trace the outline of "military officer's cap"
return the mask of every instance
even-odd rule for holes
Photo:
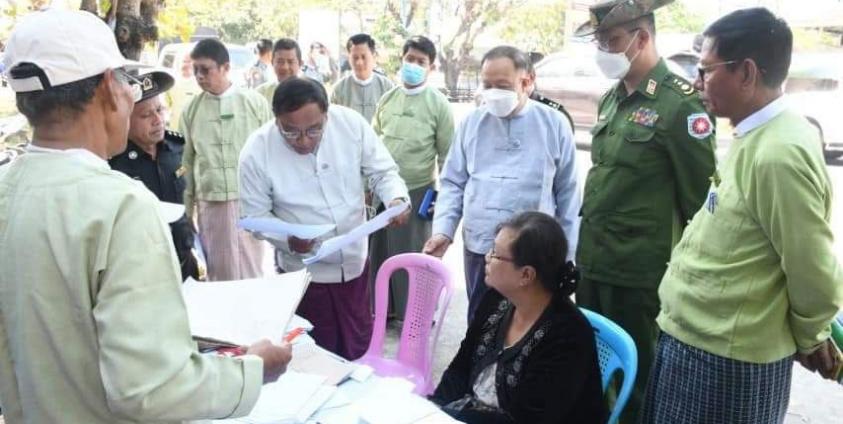
[[[166,70],[160,68],[142,69],[136,78],[140,81],[142,92],[142,96],[138,103],[158,95],[170,89],[174,84],[174,77]]]
[[[589,10],[590,20],[578,28],[575,34],[578,37],[591,35],[597,32],[603,31],[653,13],[658,8],[673,2],[675,0],[607,0],[590,6]]]

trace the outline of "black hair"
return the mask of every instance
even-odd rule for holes
[[[376,51],[376,44],[374,39],[370,35],[363,33],[358,34],[354,35],[349,38],[346,45],[347,51],[350,51],[353,46],[356,45],[366,44],[371,52],[374,54]]]
[[[726,66],[733,71],[746,59],[752,59],[760,70],[762,83],[769,88],[779,88],[787,77],[790,65],[793,45],[793,35],[787,23],[765,8],[750,8],[733,12],[712,23],[704,32],[704,36],[711,39],[715,54],[724,61],[736,61]]]
[[[416,35],[409,38],[404,44],[402,50],[402,56],[405,56],[411,48],[425,53],[429,58],[431,64],[435,62],[437,55],[436,47],[432,41],[426,37],[420,35]]]
[[[302,55],[301,50],[299,44],[295,40],[288,38],[281,38],[276,41],[273,47],[273,55],[280,50],[295,50],[297,58],[300,64],[302,61]]]
[[[103,73],[77,81],[48,88],[40,91],[22,92],[16,93],[16,104],[18,109],[27,119],[32,127],[36,127],[51,121],[66,119],[73,119],[83,112],[86,106],[91,103],[96,90],[103,78]]]
[[[535,269],[537,277],[545,288],[555,294],[560,294],[566,297],[574,292],[579,278],[578,272],[571,262],[567,262],[568,246],[567,239],[561,226],[552,216],[539,212],[523,212],[511,218],[500,226],[498,231],[505,228],[515,231],[515,237],[510,248],[514,266],[530,266]]]
[[[228,51],[224,44],[220,41],[216,39],[203,39],[196,44],[190,55],[191,59],[196,60],[206,58],[213,60],[218,65],[223,65],[229,63],[230,59]]]
[[[256,47],[257,52],[259,55],[263,55],[268,53],[271,51],[273,44],[271,40],[267,39],[261,39],[257,42]]]
[[[324,114],[327,112],[329,103],[327,94],[325,88],[319,83],[308,78],[292,77],[279,84],[273,95],[272,102],[272,108],[274,115],[278,115],[295,111],[310,103],[316,103]]]
[[[532,64],[527,54],[515,47],[511,46],[502,45],[493,48],[486,53],[481,60],[481,68],[487,61],[500,58],[509,58],[513,63],[516,70],[524,70],[528,72],[532,71]]]

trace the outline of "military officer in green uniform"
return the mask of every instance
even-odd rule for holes
[[[585,184],[577,262],[583,277],[576,293],[577,304],[606,316],[624,328],[632,337],[638,349],[638,372],[633,392],[621,418],[621,423],[635,423],[640,410],[653,357],[657,334],[655,319],[660,310],[657,289],[674,245],[679,239],[686,224],[703,204],[715,168],[714,127],[691,83],[670,72],[655,48],[655,22],[653,11],[673,0],[612,0],[598,3],[590,7],[590,21],[577,29],[580,36],[593,35],[598,46],[596,60],[604,75],[621,80],[600,101],[597,123],[592,130],[592,165]]]

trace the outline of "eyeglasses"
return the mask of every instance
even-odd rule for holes
[[[698,73],[698,77],[701,82],[705,82],[705,77],[706,73],[711,71],[716,68],[720,66],[729,65],[734,64],[738,62],[737,60],[732,60],[730,61],[726,61],[712,64],[704,66],[698,66],[697,69]]]
[[[621,37],[620,36],[616,36],[606,39],[602,39],[597,35],[595,35],[592,41],[601,50],[606,51],[610,51],[612,46],[617,44]],[[634,34],[641,30],[639,28],[634,28],[636,29],[627,30],[627,33]]]
[[[514,259],[497,255],[493,246],[487,254],[489,258],[494,259],[495,259],[507,262],[514,262]]]
[[[113,70],[117,80],[124,84],[128,84],[131,89],[134,102],[137,102],[142,98],[143,94],[142,83],[139,79],[129,73],[125,69],[118,68]]]
[[[312,140],[317,140],[322,136],[324,132],[324,128],[320,127],[325,124],[324,123],[317,127],[312,127],[307,129],[303,131],[297,129],[289,131],[285,130],[281,124],[277,125],[282,136],[284,138],[288,141],[296,141],[300,139],[303,134],[307,137]]]

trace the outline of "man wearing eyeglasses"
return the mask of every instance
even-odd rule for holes
[[[250,234],[237,227],[239,189],[237,177],[238,157],[249,134],[272,118],[268,103],[262,96],[253,90],[236,87],[229,81],[230,62],[227,48],[219,40],[207,39],[198,42],[191,54],[196,80],[203,92],[192,98],[181,114],[180,129],[186,140],[183,156],[185,183],[184,202],[188,218],[192,220],[196,211],[196,224],[207,262],[209,281],[253,278],[262,275],[262,244]]]
[[[287,222],[299,224],[333,224],[336,228],[320,239],[347,233],[366,221],[363,180],[369,181],[369,188],[390,206],[409,201],[408,189],[398,173],[398,167],[367,121],[357,111],[338,105],[330,105],[326,91],[320,83],[305,77],[288,79],[279,85],[273,98],[274,120],[265,124],[251,135],[240,156],[241,214],[248,217],[276,217]],[[373,330],[368,289],[368,256],[367,241],[364,237],[338,252],[308,266],[313,278],[296,312],[314,324],[311,334],[319,345],[348,359],[356,359],[364,354]],[[319,240],[302,240],[291,236],[283,240],[269,239],[276,248],[276,262],[281,272],[304,269],[303,259],[315,253]],[[410,215],[408,210],[393,221],[395,225],[404,225]]]
[[[12,32],[4,59],[10,86],[16,93],[17,106],[35,130],[27,154],[0,168],[0,234],[3,250],[0,260],[0,398],[6,423],[169,423],[247,415],[257,400],[263,383],[276,380],[291,358],[291,346],[275,346],[266,340],[250,346],[246,355],[236,358],[199,354],[192,339],[180,285],[181,280],[168,229],[153,194],[137,182],[109,168],[106,159],[125,150],[132,104],[142,97],[142,85],[124,69],[131,65],[120,54],[112,30],[99,18],[87,12],[50,9],[25,16]]]
[[[576,303],[614,320],[632,336],[638,350],[638,372],[633,393],[621,419],[623,423],[636,423],[650,371],[658,330],[654,320],[659,311],[658,286],[674,245],[678,241],[687,222],[701,206],[714,169],[714,126],[691,83],[670,72],[656,50],[654,10],[673,0],[613,0],[599,3],[590,7],[591,20],[577,31],[580,36],[593,35],[597,45],[596,62],[605,75],[620,81],[601,98],[598,111],[598,121],[592,129],[592,165],[585,184],[577,259],[583,278],[576,292]]]
[[[834,237],[830,221],[834,200],[818,132],[802,114],[790,108],[782,89],[791,61],[794,37],[787,23],[763,7],[738,10],[717,20],[705,30],[697,86],[707,110],[730,120],[735,137],[711,184],[704,207],[693,218],[675,249],[659,290],[662,307],[658,320],[660,335],[642,422],[646,424],[723,423],[779,424],[786,421],[794,359],[832,381],[843,358],[830,338],[830,325],[843,304],[843,273],[834,248]]]

